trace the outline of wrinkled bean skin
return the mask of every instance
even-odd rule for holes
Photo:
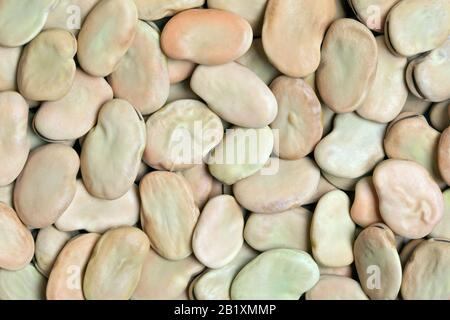
[[[144,232],[136,228],[130,227],[123,227],[115,229],[111,229],[104,234],[97,242],[87,265],[83,282],[83,292],[87,300],[126,300],[131,297],[138,283],[145,257],[149,249],[150,244],[148,239]]]

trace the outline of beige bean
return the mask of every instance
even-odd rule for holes
[[[437,103],[433,104],[431,108],[430,115],[430,121],[432,126],[437,130],[442,132],[443,131],[449,126],[450,126],[450,116],[448,112],[449,107],[450,105],[450,101],[443,101],[445,102]]]
[[[290,249],[274,249],[262,253],[245,266],[238,274],[233,281],[231,288],[231,298],[234,300],[265,300],[269,299],[278,300],[298,300],[305,292],[309,290],[316,284],[319,279],[319,270],[317,265],[307,252]]]
[[[38,234],[36,238],[35,247],[35,255],[36,267],[44,276],[48,277],[55,261],[60,252],[68,241],[76,234],[72,233],[60,231],[53,226],[49,226],[39,230]]]
[[[69,206],[58,219],[54,224],[59,230],[64,231],[86,230],[90,232],[96,232],[103,233],[112,228],[123,226],[133,226],[139,221],[139,195],[137,186],[133,184],[131,188],[122,196],[114,200],[107,200],[94,197],[86,190],[82,180],[77,180],[75,196]]]
[[[230,300],[230,290],[232,282],[235,277],[240,270],[254,258],[259,254],[244,243],[237,256],[232,261],[222,268],[216,269],[209,269],[200,275],[198,277],[193,285],[193,289],[194,295],[197,300]]]
[[[22,47],[9,48],[0,46],[0,91],[12,91],[17,89],[17,85],[16,76],[17,71],[20,57],[22,52]]]
[[[352,277],[353,270],[352,269],[352,265],[345,266],[343,267],[327,267],[321,266],[319,263],[320,276],[325,275],[340,276],[350,278]]]
[[[387,156],[392,159],[410,160],[418,163],[428,170],[428,171],[438,183],[442,183],[437,164],[437,156],[440,133],[429,125],[426,119],[422,116],[410,116],[393,123],[392,127],[388,130],[384,140],[384,148]]]
[[[353,243],[355,235],[355,225],[350,216],[350,199],[343,191],[335,190],[324,195],[319,201],[312,217],[310,234],[311,238],[312,252],[315,260],[323,266],[332,267],[341,267],[349,265],[353,262]]]
[[[450,25],[448,22],[450,19],[450,3],[445,0],[407,0],[398,2],[390,11],[386,21],[385,32],[386,42],[393,52],[408,57],[434,49],[444,43],[450,32]]]
[[[206,105],[199,101],[193,100],[179,100],[165,106],[160,110],[150,116],[146,123],[147,133],[147,140],[143,160],[152,167],[172,171],[187,169],[201,163],[211,150],[219,144],[223,136],[223,127],[219,117],[208,109]]]
[[[27,135],[28,111],[28,105],[21,95],[15,92],[8,91],[0,93],[0,128],[3,128],[0,131],[0,186],[5,186],[12,183],[21,172],[27,159],[30,148]]]
[[[28,99],[39,101],[47,100],[52,101],[60,99],[68,93],[73,83],[76,69],[76,65],[73,59],[77,51],[77,42],[74,36],[70,32],[60,29],[50,29],[42,32],[27,45],[24,49],[20,59],[17,76],[18,87],[21,94]]]
[[[385,133],[386,125],[377,123],[364,119],[354,113],[338,114],[334,121],[334,126],[333,131],[319,142],[315,149],[314,154],[316,162],[321,169],[334,176],[353,179],[361,176],[372,170],[376,164],[384,158],[383,139]]]
[[[444,204],[443,197],[438,185],[434,181],[427,171],[421,166],[412,161],[398,160],[386,160],[376,167],[373,177],[374,185],[379,198],[379,205],[381,217],[386,223],[396,234],[412,239],[421,238],[429,234],[441,219],[444,211]]]
[[[375,224],[368,227],[361,232],[356,239],[354,249],[355,259],[355,263],[361,285],[365,293],[373,300],[395,300],[399,292],[402,279],[402,269],[400,259],[396,247],[395,237],[392,231],[386,226],[382,224]]]
[[[54,28],[65,29],[77,35],[86,17],[94,7],[100,0],[57,0],[50,10],[43,29],[52,29]]]
[[[95,126],[99,109],[104,103],[113,98],[113,93],[111,88],[103,78],[99,77],[92,77],[81,70],[77,68],[73,84],[67,95],[55,101],[45,102],[41,105],[37,112],[33,121],[34,130],[43,138],[50,141],[62,141],[78,139],[86,134]]]
[[[35,247],[33,238],[31,233],[22,223],[19,219],[15,211],[10,207],[2,202],[0,202],[0,269],[13,270],[19,270],[26,266],[30,262],[33,257]]]
[[[288,160],[300,159],[311,153],[316,145],[321,139],[323,131],[321,112],[321,105],[313,90],[302,80],[282,76],[275,79],[270,86],[277,100],[278,106],[278,112],[277,116],[270,126],[273,130],[278,130],[279,138],[275,140],[274,151],[280,158]]]
[[[414,251],[425,239],[412,239],[414,240],[410,240],[402,249],[400,253],[400,258],[403,269]]]
[[[447,40],[444,44],[422,57],[416,58],[409,63],[406,74],[406,78],[408,86],[411,92],[416,96],[423,99],[434,102],[441,102],[450,99],[450,59],[448,58],[450,55],[450,40]]]
[[[339,189],[346,191],[355,191],[356,186],[357,182],[363,177],[351,178],[345,178],[334,176],[324,171],[322,171],[322,176],[330,183],[336,188]]]
[[[278,70],[288,76],[296,78],[304,77],[314,72],[319,65],[321,58],[321,54],[320,49],[324,36],[326,30],[333,20],[336,13],[336,5],[334,1],[322,0],[313,1],[303,0],[269,0],[265,14],[262,36],[265,51],[269,59]]]
[[[36,133],[33,128],[33,122],[35,114],[34,112],[29,112],[28,115],[28,121],[27,138],[29,142],[30,150],[31,151],[39,147],[49,143],[49,142],[44,140],[40,135],[36,134]],[[71,143],[71,141],[66,141],[68,142],[66,143]]]
[[[171,85],[179,83],[188,79],[192,74],[196,67],[196,64],[192,62],[185,60],[178,60],[170,59],[171,58],[167,59],[167,65],[169,76],[170,83]]]
[[[0,269],[0,300],[45,300],[45,293],[47,280],[34,266],[33,264],[28,264],[22,269],[15,271]]]
[[[421,243],[414,251],[405,267],[401,293],[404,300],[446,300],[450,295],[450,279],[447,277],[450,272],[450,244],[449,240],[429,239]]]
[[[447,190],[443,192],[444,202],[444,214],[442,220],[435,226],[433,230],[430,234],[431,237],[436,238],[445,238],[450,240],[450,189],[447,189]]]
[[[314,162],[308,158],[290,161],[273,158],[272,157],[266,166],[268,168],[278,166],[276,173],[272,172],[256,174],[240,181],[233,186],[233,191],[238,202],[244,207],[252,212],[261,213],[271,213],[280,212],[303,205],[315,192],[318,186],[320,178],[320,172]]]
[[[154,112],[161,108],[165,103],[169,94],[169,90],[170,82],[166,58],[160,49],[159,32],[145,22],[139,21],[133,43],[126,53],[121,59],[115,70],[109,77],[109,81],[114,92],[114,97],[125,99],[143,114],[149,114]]]
[[[11,183],[11,184],[4,186],[0,186],[0,202],[2,202],[8,206],[8,207],[13,208],[13,195],[14,183]]]
[[[379,211],[378,198],[373,182],[372,177],[365,177],[357,182],[355,190],[355,196],[354,201],[351,207],[351,217],[354,222],[360,226],[364,228],[374,223],[382,222],[381,216]]]
[[[143,20],[150,20],[152,21],[161,19],[168,16],[172,16],[182,11],[189,9],[203,6],[206,0],[166,0],[162,1],[158,0],[134,0],[138,9],[139,18]]]
[[[94,76],[99,76],[103,77],[112,73],[117,67],[121,59],[132,45],[136,32],[138,23],[136,6],[132,0],[101,0],[92,10],[86,18],[78,36],[78,43],[79,45],[77,57],[80,64],[84,71]]]
[[[83,282],[83,292],[87,300],[128,300],[132,295],[138,284],[146,255],[149,250],[149,241],[145,233],[139,229],[131,227],[122,227],[115,229],[111,229],[104,234],[97,242],[87,265]]]
[[[305,205],[315,203],[325,194],[336,189],[337,188],[326,179],[322,176],[321,175],[318,186],[315,192],[304,204]]]
[[[114,99],[104,104],[101,108],[98,117],[97,126],[89,132],[83,144],[80,157],[81,161],[81,173],[87,190],[94,196],[104,199],[112,200],[123,196],[132,186],[136,177],[144,150],[146,141],[145,130],[145,124],[141,114],[130,104],[126,100]]]
[[[356,281],[350,278],[339,276],[329,275],[325,275],[320,277],[319,281],[317,282],[315,286],[306,293],[306,300],[368,300],[368,298],[362,289],[360,284]]]
[[[312,213],[304,208],[294,208],[283,212],[262,214],[258,213],[252,213],[248,218],[245,225],[244,234],[245,241],[253,248],[259,251],[264,251],[281,248],[294,249],[302,250],[307,252],[310,251],[310,242],[309,235]]]
[[[423,115],[428,109],[431,105],[431,102],[421,99],[412,94],[412,93],[408,92],[407,100],[406,101],[404,106],[403,107],[402,112],[413,112],[417,114],[421,114]]]
[[[398,0],[347,0],[350,6],[358,19],[363,23],[370,29],[374,31],[383,33],[386,18],[389,12],[394,5],[400,1]]]
[[[356,110],[364,100],[373,84],[375,78],[377,67],[377,58],[378,52],[375,38],[369,30],[363,24],[351,19],[339,19],[334,22],[327,31],[322,48],[322,59],[316,73],[316,80],[319,92],[322,99],[332,110],[338,113],[344,113]]]
[[[190,80],[186,80],[184,81],[170,86],[169,95],[166,104],[168,104],[178,100],[188,99],[197,100],[202,100],[191,90],[190,85]]]
[[[277,102],[275,97],[271,91],[257,75],[247,68],[237,63],[233,62],[227,64],[216,66],[198,66],[195,71],[191,79],[191,87],[193,91],[203,99],[214,112],[224,120],[233,124],[244,127],[258,128],[263,127],[271,123],[275,118],[277,114]]]
[[[274,139],[272,131],[269,127],[265,127],[258,129],[252,129],[235,127],[231,129],[227,129],[225,136],[221,143],[213,150],[207,162],[209,165],[209,170],[212,175],[220,181],[228,185],[231,185],[254,174],[264,167],[269,158],[273,148]]]
[[[441,135],[439,142],[438,149],[438,153],[437,160],[439,171],[442,177],[447,184],[450,185],[450,127],[448,127]]]
[[[357,109],[357,113],[361,116],[369,120],[385,123],[392,121],[401,111],[407,99],[408,91],[405,81],[405,72],[407,59],[403,57],[397,57],[390,52],[385,43],[383,35],[376,38],[378,50],[378,61],[376,74],[374,83],[362,105]]]
[[[209,198],[213,197],[216,195],[211,196],[213,193],[213,186],[215,183],[214,179],[209,172],[207,168],[206,164],[202,163],[191,168],[177,173],[183,176],[189,184],[193,192],[195,203],[201,210]]]
[[[244,241],[243,235],[244,225],[244,219],[242,209],[233,197],[228,195],[220,195],[209,200],[203,209],[199,218],[193,234],[192,245],[194,254],[201,263],[210,268],[220,268],[231,262],[235,258],[242,246]]]
[[[86,267],[92,252],[100,236],[100,235],[93,233],[86,234],[83,234],[70,240],[64,247],[59,254],[51,270],[48,281],[46,291],[46,296],[48,300],[84,300],[84,297],[82,289],[82,280],[84,276]]]
[[[142,179],[139,186],[141,202],[141,224],[143,229],[149,237],[153,249],[164,258],[171,260],[179,260],[188,257],[192,252],[191,243],[193,232],[199,216],[199,210],[195,203],[191,188],[186,180],[174,173],[158,171],[150,173]]]
[[[175,299],[187,290],[189,282],[193,276],[201,272],[205,267],[192,255],[181,260],[175,261],[167,260],[157,254],[157,253],[150,249],[145,258],[140,279],[136,289],[132,296],[132,300],[170,300]]]
[[[56,2],[56,0],[37,0],[33,1],[23,0],[3,0],[0,4],[0,45],[10,47],[18,47],[25,44],[33,39],[42,29],[48,16],[50,10]]]
[[[218,65],[230,62],[242,56],[250,47],[253,36],[252,30],[248,22],[239,16],[233,13],[221,10],[211,9],[192,9],[180,13],[171,19],[165,26],[161,35],[161,46],[166,55],[173,59],[186,60],[205,65]]]
[[[55,222],[67,208],[74,197],[76,189],[76,178],[80,164],[79,158],[76,152],[70,147],[58,144],[48,144],[38,148],[31,153],[23,170],[16,182],[14,193],[14,205],[21,220],[27,225],[32,228],[43,228],[49,226]]]
[[[268,0],[248,0],[244,1],[238,0],[208,0],[207,2],[208,8],[218,9],[228,11],[237,14],[247,20],[250,24],[253,30],[253,34],[256,36],[262,35],[261,34],[263,24],[265,11]]]
[[[260,39],[254,39],[250,48],[245,54],[235,61],[246,67],[254,72],[262,81],[268,85],[281,73],[270,63],[264,51],[262,40]]]

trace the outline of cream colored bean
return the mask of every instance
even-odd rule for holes
[[[315,203],[325,194],[336,189],[337,188],[326,179],[322,176],[321,175],[318,186],[315,193],[303,204],[306,205],[314,203]]]
[[[277,77],[280,73],[269,61],[264,50],[262,40],[260,39],[254,39],[250,48],[245,54],[235,61],[246,67],[254,72],[262,81],[268,85]]]
[[[363,177],[353,178],[347,178],[337,177],[327,173],[328,172],[322,171],[322,174],[325,179],[338,189],[340,189],[346,191],[355,191],[356,186],[357,182]]]
[[[147,140],[144,155],[144,161],[149,165],[155,168],[173,171],[187,169],[201,163],[211,150],[219,144],[223,136],[223,127],[219,117],[208,109],[206,105],[199,101],[193,100],[179,100],[167,105],[157,112],[150,116],[146,123],[147,133]]]
[[[150,249],[145,258],[140,279],[136,289],[132,296],[132,300],[170,300],[175,299],[187,290],[189,282],[193,276],[201,272],[205,267],[192,255],[181,260],[175,261],[166,260]]]
[[[253,34],[256,36],[262,35],[261,34],[263,24],[265,11],[268,0],[248,0],[244,1],[238,0],[208,0],[207,4],[209,8],[218,9],[228,11],[237,14],[247,20],[250,24],[253,30]]]
[[[442,220],[436,225],[430,234],[431,237],[436,238],[445,238],[450,240],[450,189],[447,189],[447,190],[443,192],[444,202],[444,212]]]
[[[368,298],[362,289],[358,282],[350,278],[338,276],[328,275],[324,275],[326,276],[321,276],[319,280],[313,288],[309,290],[306,294],[306,300],[368,300]]]
[[[214,112],[224,120],[233,124],[244,127],[258,128],[263,127],[271,123],[275,118],[277,114],[277,102],[274,95],[261,79],[260,80],[254,72],[237,63],[233,62],[224,65],[216,66],[198,66],[195,71],[191,79],[191,87],[193,91],[203,99]]]
[[[450,55],[450,40],[447,40],[443,45],[433,50],[427,55],[415,59],[410,62],[407,69],[406,78],[408,86],[411,92],[418,97],[433,102],[441,102],[450,99],[450,59],[448,58]]]
[[[244,232],[245,241],[253,248],[259,251],[264,251],[282,248],[302,250],[307,252],[310,251],[310,239],[309,235],[312,213],[304,208],[294,208],[292,209],[278,213],[266,213],[268,214],[252,213],[247,219]]]
[[[167,100],[167,104],[174,102],[174,101],[186,99],[201,100],[191,89],[190,86],[190,80],[186,80],[186,81],[181,82],[170,86],[169,95],[168,99]]]
[[[398,0],[348,0],[348,2],[353,11],[359,20],[363,23],[370,29],[374,31],[383,33],[386,18],[389,12],[394,5],[400,1]]]
[[[324,266],[333,267],[342,267],[353,263],[353,244],[355,233],[355,225],[350,216],[350,200],[344,192],[339,190],[335,190],[324,195],[319,201],[316,207],[312,218],[310,235],[313,255],[316,261]]]
[[[440,139],[439,138],[438,151],[437,160],[439,171],[442,177],[447,184],[450,185],[450,127],[442,132]]]
[[[404,267],[408,261],[414,251],[418,246],[420,244],[424,241],[426,240],[424,239],[413,239],[415,240],[411,240],[407,243],[403,247],[400,253],[400,258],[403,269]]]
[[[412,93],[408,92],[408,96],[404,106],[403,107],[402,112],[413,112],[417,114],[421,114],[423,115],[428,109],[431,105],[431,102],[418,98],[414,95]]]
[[[266,168],[278,166],[276,174],[256,174],[240,181],[233,186],[233,191],[238,202],[244,207],[252,212],[261,213],[273,213],[280,212],[303,205],[315,192],[318,186],[320,178],[320,172],[314,162],[308,158],[290,161],[273,158],[272,157],[266,166]]]
[[[433,104],[431,108],[430,115],[430,121],[432,126],[437,130],[442,132],[443,131],[449,126],[450,126],[450,116],[448,112],[449,107],[450,105],[450,101],[444,101],[444,102]]]
[[[128,227],[122,227],[115,229],[111,229],[104,234],[97,242],[87,265],[83,282],[83,291],[87,300],[128,300],[132,295],[138,284],[146,255],[149,250],[150,243],[145,233],[136,228]]]
[[[437,164],[437,155],[440,133],[429,125],[423,116],[411,116],[400,120],[394,123],[387,133],[384,140],[384,148],[388,157],[392,159],[410,160],[418,163],[424,167],[431,174],[438,183],[442,183]]]
[[[57,0],[50,10],[43,29],[52,29],[54,28],[65,29],[75,34],[79,33],[79,30],[84,22],[86,17],[99,1],[100,0]]]
[[[398,2],[389,12],[386,22],[385,30],[386,42],[394,52],[407,57],[410,57],[420,53],[432,50],[444,43],[450,32],[450,3],[445,0],[408,0]]]
[[[214,182],[214,179],[209,172],[206,164],[202,163],[191,168],[177,173],[183,176],[189,184],[193,192],[195,203],[201,210],[209,198],[212,198]]]
[[[2,202],[0,202],[0,269],[13,270],[19,270],[26,266],[31,260],[33,256],[35,247],[31,232],[25,227],[19,219],[15,211],[10,207]]]
[[[317,265],[308,253],[302,251],[287,249],[274,249],[261,254],[250,262],[241,270],[233,281],[231,288],[231,298],[234,300],[265,300],[269,299],[296,300],[300,298],[304,292],[308,291],[316,284],[319,279],[319,270]]]
[[[348,113],[335,116],[333,131],[319,142],[315,149],[314,154],[316,162],[321,169],[334,176],[353,179],[361,176],[372,170],[378,162],[384,158],[383,139],[385,133],[386,125],[381,124],[366,120],[353,113]]]
[[[20,56],[22,52],[22,47],[9,48],[0,46],[0,91],[11,91],[16,90],[17,86],[16,77]]]
[[[11,184],[4,186],[0,186],[0,202],[2,202],[8,206],[8,207],[13,208],[13,195],[14,183],[11,183]]]
[[[166,55],[173,59],[186,60],[205,65],[218,65],[230,62],[242,56],[250,47],[252,41],[253,35],[251,27],[248,22],[236,14],[221,10],[209,9],[191,9],[178,14],[167,23],[164,28],[161,35],[161,46]],[[204,50],[206,46],[209,50]]]
[[[357,109],[357,113],[364,118],[383,123],[391,122],[401,111],[407,99],[408,91],[405,81],[405,72],[407,59],[403,57],[398,57],[392,54],[387,47],[383,36],[378,36],[376,39],[378,50],[378,61],[376,74],[374,83],[362,105]]]
[[[47,280],[34,266],[33,264],[28,264],[22,269],[15,271],[11,271],[0,269],[0,300],[45,300],[45,293]]]
[[[232,185],[240,180],[244,179],[258,172],[267,162],[273,149],[274,139],[272,131],[269,127],[265,127],[258,129],[253,129],[234,127],[231,129],[227,130],[224,138],[220,144],[213,150],[207,162],[209,165],[209,170],[212,175],[220,181],[228,185]]]
[[[199,210],[195,203],[191,188],[186,180],[174,173],[166,172],[152,172],[144,177],[139,184],[141,203],[141,224],[143,229],[149,237],[153,249],[164,258],[171,260],[179,260],[187,257],[192,253],[191,242],[192,237],[199,215]]]
[[[262,38],[265,51],[269,59],[278,70],[288,76],[296,78],[304,77],[314,72],[319,65],[321,58],[320,48],[326,30],[333,20],[336,13],[336,5],[334,1],[322,0],[315,1],[301,0],[269,0],[267,6],[262,34]]]
[[[77,42],[74,36],[70,32],[60,29],[50,29],[42,32],[25,47],[21,56],[17,76],[17,80],[19,91],[27,99],[39,101],[47,100],[52,101],[60,99],[69,92],[74,80],[76,68],[74,57],[77,51]]]
[[[84,71],[94,76],[99,76],[103,77],[112,73],[117,67],[121,59],[132,45],[137,29],[138,20],[136,6],[132,0],[101,0],[88,15],[78,35],[78,41],[79,45],[77,57],[80,64]]]
[[[57,1],[55,0],[37,0],[33,1],[23,0],[3,0],[0,4],[0,45],[10,47],[18,47],[25,44],[33,39],[42,29],[48,16],[49,11]]]
[[[75,235],[74,233],[64,232],[60,231],[53,226],[51,226],[44,228],[40,229],[36,238],[35,258],[36,262],[36,267],[44,276],[48,277],[55,261],[60,252],[68,241]]]
[[[208,201],[201,213],[193,234],[192,245],[194,254],[201,263],[210,268],[220,268],[231,262],[235,258],[242,246],[244,241],[243,235],[244,225],[244,219],[242,209],[233,197],[228,195],[222,195],[213,198]]]
[[[170,83],[171,85],[179,83],[186,80],[187,79],[191,76],[196,67],[196,64],[192,62],[185,60],[178,60],[170,59],[171,58],[167,59],[167,65],[169,76]]]
[[[143,20],[158,20],[168,16],[172,16],[182,11],[193,8],[203,6],[206,0],[166,0],[162,1],[158,0],[134,0],[138,9],[139,18]]]
[[[131,188],[121,197],[114,200],[108,200],[96,198],[89,193],[81,180],[77,180],[75,196],[69,206],[58,219],[54,224],[59,230],[64,231],[86,230],[90,232],[96,232],[103,233],[112,228],[123,226],[133,226],[138,222],[140,206],[139,201],[139,194],[137,186],[133,184]]]
[[[15,92],[9,91],[0,93],[0,128],[3,128],[0,131],[0,186],[5,186],[12,183],[21,172],[27,159],[30,148],[27,135],[28,111],[28,105],[21,95]]]
[[[74,197],[76,189],[76,176],[79,170],[80,162],[78,155],[73,149],[67,146],[56,144],[49,144],[38,148],[31,153],[23,170],[16,182],[14,193],[14,205],[21,220],[27,225],[32,228],[43,228],[49,226],[55,222],[67,208]]]
[[[365,99],[374,81],[377,68],[377,58],[378,52],[375,38],[369,30],[363,25],[355,20],[347,19],[339,19],[334,22],[327,31],[322,48],[322,58],[319,67],[316,72],[318,89],[323,101],[334,111],[338,113],[344,113],[353,111],[359,108],[361,104]]]
[[[103,78],[90,76],[81,70],[77,69],[72,87],[69,92],[65,96],[58,100],[50,102],[44,102],[39,108],[33,121],[34,130],[43,138],[50,141],[63,141],[77,139],[85,135],[91,129],[95,126],[98,113],[102,105],[113,98],[113,93],[111,88]]]
[[[444,203],[442,194],[438,186],[426,170],[419,165],[411,161],[397,160],[387,160],[378,165],[374,172],[373,179],[374,185],[379,198],[379,206],[382,219],[397,234],[412,239],[421,238],[429,234],[442,218],[444,210]]]
[[[154,112],[161,108],[165,103],[169,94],[170,81],[166,58],[160,49],[159,32],[145,22],[139,21],[137,27],[136,35],[131,46],[123,57],[115,70],[109,77],[109,81],[113,89],[115,97],[124,99],[128,101],[143,114],[149,114]]]
[[[82,289],[82,282],[85,272],[86,267],[92,252],[100,236],[99,234],[91,233],[87,233],[74,238],[66,244],[59,254],[51,270],[48,281],[46,291],[46,296],[48,300],[84,300],[84,297]]]
[[[270,86],[278,102],[278,112],[277,116],[270,126],[273,130],[278,130],[279,138],[275,140],[274,151],[280,158],[288,160],[300,159],[310,154],[322,137],[323,129],[321,114],[321,105],[313,90],[302,80],[282,76],[275,79]]]
[[[355,263],[361,285],[365,293],[373,300],[392,300],[396,299],[400,289],[402,278],[402,269],[400,259],[396,247],[395,237],[392,231],[386,226],[382,224],[374,224],[361,232],[356,239],[354,249],[355,259]]]
[[[104,199],[112,200],[121,197],[130,189],[136,178],[142,156],[144,151],[146,139],[145,132],[145,124],[141,114],[130,104],[127,101],[119,99],[115,99],[109,101],[101,107],[98,117],[97,126],[89,132],[83,144],[80,157],[81,161],[81,171],[84,183],[88,191],[94,196]]]
[[[372,177],[365,177],[357,182],[355,190],[355,196],[354,201],[351,207],[351,217],[354,222],[360,226],[364,228],[374,223],[382,222],[381,215],[380,215],[378,202],[379,202],[373,182]]]
[[[230,289],[233,280],[239,271],[248,263],[259,254],[244,243],[237,256],[232,261],[222,268],[216,269],[208,269],[198,277],[193,285],[193,289],[194,295],[197,300],[230,300]]]
[[[450,295],[450,279],[447,277],[450,272],[450,243],[448,240],[430,239],[421,243],[413,252],[404,270],[404,274],[401,292],[403,299],[408,300],[446,300]]]

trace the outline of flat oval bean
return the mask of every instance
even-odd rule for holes
[[[355,190],[355,198],[350,211],[352,220],[360,226],[364,228],[374,223],[382,222],[381,215],[380,215],[378,202],[379,202],[373,182],[372,177],[365,177],[357,182]]]

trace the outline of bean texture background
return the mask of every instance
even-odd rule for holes
[[[0,300],[309,300],[385,300],[446,300],[450,294],[450,0],[0,0]],[[192,317],[199,310],[181,301],[170,316]],[[221,310],[201,309],[204,318]],[[153,316],[162,303],[145,311]]]

